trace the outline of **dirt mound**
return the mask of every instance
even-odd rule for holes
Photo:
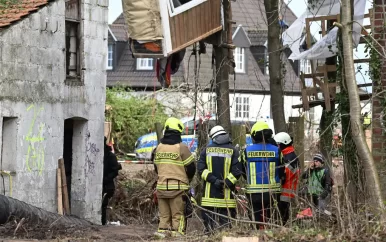
[[[109,212],[109,221],[119,221],[124,224],[141,223],[152,223],[156,222],[157,208],[153,201],[153,192],[157,176],[155,172],[151,170],[139,171],[134,177],[129,177],[125,174],[121,174],[118,176],[116,190],[114,196],[109,204],[112,208]]]

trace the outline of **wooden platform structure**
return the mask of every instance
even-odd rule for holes
[[[309,111],[310,108],[321,105],[325,106],[326,111],[331,111],[331,101],[335,101],[337,90],[337,83],[332,83],[328,81],[329,73],[337,72],[336,65],[317,65],[315,61],[311,61],[311,73],[307,74],[301,73],[300,77],[302,100],[302,104],[291,106],[294,108],[303,108],[304,111]],[[308,18],[306,18],[306,41],[308,50],[312,47],[312,36],[310,32],[310,27],[312,22],[320,22],[322,36],[325,36],[328,32],[326,25],[326,21],[333,21],[340,22],[340,15],[332,15],[328,16],[323,16]],[[362,29],[362,36],[359,43],[366,43],[366,38],[369,34],[367,30],[372,27],[369,25],[363,27],[366,29]],[[366,100],[370,98],[372,94],[360,94],[360,100]],[[353,61],[356,63],[364,63],[369,62],[369,59],[358,59]],[[312,87],[308,87],[305,82],[306,78],[312,79]],[[363,15],[366,18],[371,18],[371,8],[368,14]],[[357,86],[359,87],[370,86],[373,84],[369,83],[370,84],[363,84]],[[318,97],[319,92],[323,94],[323,99]]]

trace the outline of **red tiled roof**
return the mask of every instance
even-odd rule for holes
[[[8,3],[2,4],[0,4],[0,31],[1,29],[2,28],[7,27],[17,21],[35,11],[44,6],[49,2],[54,0],[9,0]]]

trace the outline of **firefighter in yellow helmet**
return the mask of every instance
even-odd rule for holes
[[[164,137],[163,137],[155,150],[154,159],[155,169],[158,175],[157,185],[156,189],[159,209],[159,219],[160,219],[157,236],[161,237],[165,237],[165,232],[171,231],[172,235],[177,236],[185,234],[186,226],[186,220],[184,212],[187,197],[186,194],[189,189],[189,184],[195,173],[194,157],[187,146],[182,142],[181,135],[185,127],[179,119],[171,117],[165,122],[164,131]]]
[[[266,122],[262,121],[258,121],[253,126],[251,130],[253,145],[247,146],[241,156],[241,162],[243,163],[244,171],[243,173],[247,181],[246,190],[253,209],[251,216],[255,221],[262,222],[268,222],[270,219],[274,208],[277,204],[281,191],[281,181],[284,176],[284,167],[281,167],[282,163],[282,155],[278,147],[271,143],[273,133]]]

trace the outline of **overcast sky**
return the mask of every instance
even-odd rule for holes
[[[109,13],[109,23],[112,23],[122,12],[122,7],[121,0],[110,0]],[[287,2],[292,11],[298,16],[300,16],[306,9],[306,1],[308,0],[285,0],[285,2]],[[238,0],[241,1],[243,0]]]

